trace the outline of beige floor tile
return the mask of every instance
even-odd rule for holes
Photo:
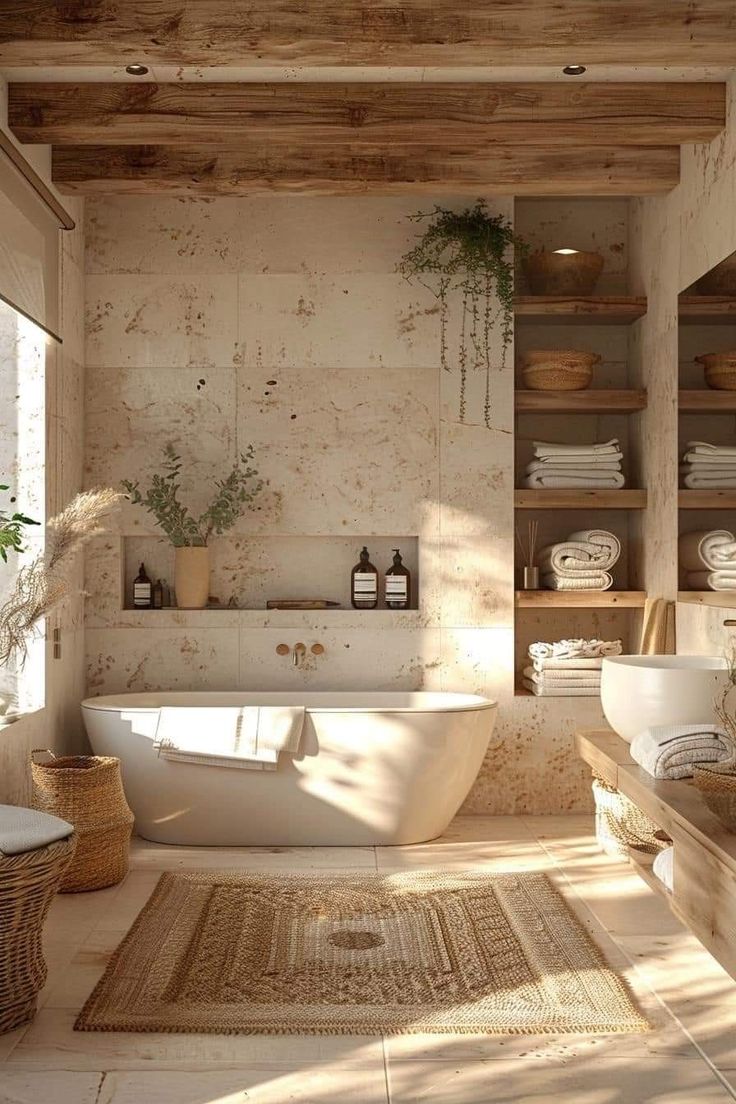
[[[324,847],[294,848],[283,847],[263,848],[213,848],[169,847],[144,841],[137,841],[131,855],[131,865],[134,870],[220,869],[265,870],[344,869],[375,868],[374,851],[372,847],[358,848]]]
[[[306,1059],[302,1064],[283,1070],[257,1068],[181,1074],[166,1072],[109,1073],[105,1079],[98,1104],[222,1104],[288,1104],[388,1104],[384,1068],[362,1070],[313,1065]]]
[[[376,847],[376,860],[378,869],[388,871],[428,869],[441,869],[448,870],[460,868],[499,873],[523,870],[534,871],[552,870],[555,866],[555,860],[542,846],[532,839],[506,841],[500,840],[486,842],[474,841],[442,842],[434,841],[409,847]]]
[[[151,1069],[200,1069],[210,1067],[275,1068],[329,1062],[342,1068],[374,1068],[383,1066],[383,1049],[380,1037],[348,1036],[240,1036],[184,1034],[93,1032],[74,1032],[73,1025],[76,1015],[74,1010],[45,1008],[15,1046],[7,1059],[8,1067],[86,1070],[136,1069],[143,1065]]]
[[[481,1062],[408,1061],[389,1063],[388,1075],[391,1104],[419,1104],[426,1101],[435,1104],[722,1104],[733,1099],[702,1061],[683,1058],[655,1057],[640,1060],[601,1058],[585,1054],[569,1064],[553,1060]]]
[[[104,1074],[92,1072],[88,1073],[33,1071],[13,1071],[3,1070],[0,1074],[0,1104],[97,1104],[97,1094]]]
[[[592,814],[574,814],[565,816],[526,816],[518,818],[536,839],[543,840],[589,837],[594,838],[594,819]]]

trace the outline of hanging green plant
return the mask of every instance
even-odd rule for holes
[[[467,380],[469,371],[482,371],[485,375],[483,422],[491,429],[491,372],[490,337],[496,326],[500,326],[502,345],[501,367],[505,367],[507,351],[513,336],[513,250],[525,252],[526,246],[503,216],[490,216],[483,200],[478,200],[474,206],[458,213],[436,206],[433,211],[409,216],[413,221],[430,220],[419,242],[403,256],[397,269],[409,280],[416,280],[433,292],[440,304],[440,356],[442,368],[451,372],[455,361],[448,344],[450,297],[453,292],[460,292],[459,334],[456,361],[460,377],[459,420],[465,423],[467,410]]]

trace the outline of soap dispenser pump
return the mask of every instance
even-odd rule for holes
[[[408,609],[410,601],[410,585],[411,577],[410,572],[403,564],[399,548],[394,550],[393,563],[386,573],[385,586],[386,604],[389,609]]]
[[[354,609],[375,609],[378,602],[378,571],[370,561],[367,548],[365,545],[360,554],[359,562],[351,571],[351,599]]]

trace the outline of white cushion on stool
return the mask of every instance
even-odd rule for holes
[[[0,854],[11,855],[36,850],[70,836],[74,830],[72,825],[59,818],[37,810],[7,805],[0,805]]]

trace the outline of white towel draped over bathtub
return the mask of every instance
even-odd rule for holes
[[[204,707],[181,707],[160,707],[154,746],[161,757],[174,761],[205,765],[255,770],[276,770],[279,752],[298,753],[305,713],[304,706]]]

